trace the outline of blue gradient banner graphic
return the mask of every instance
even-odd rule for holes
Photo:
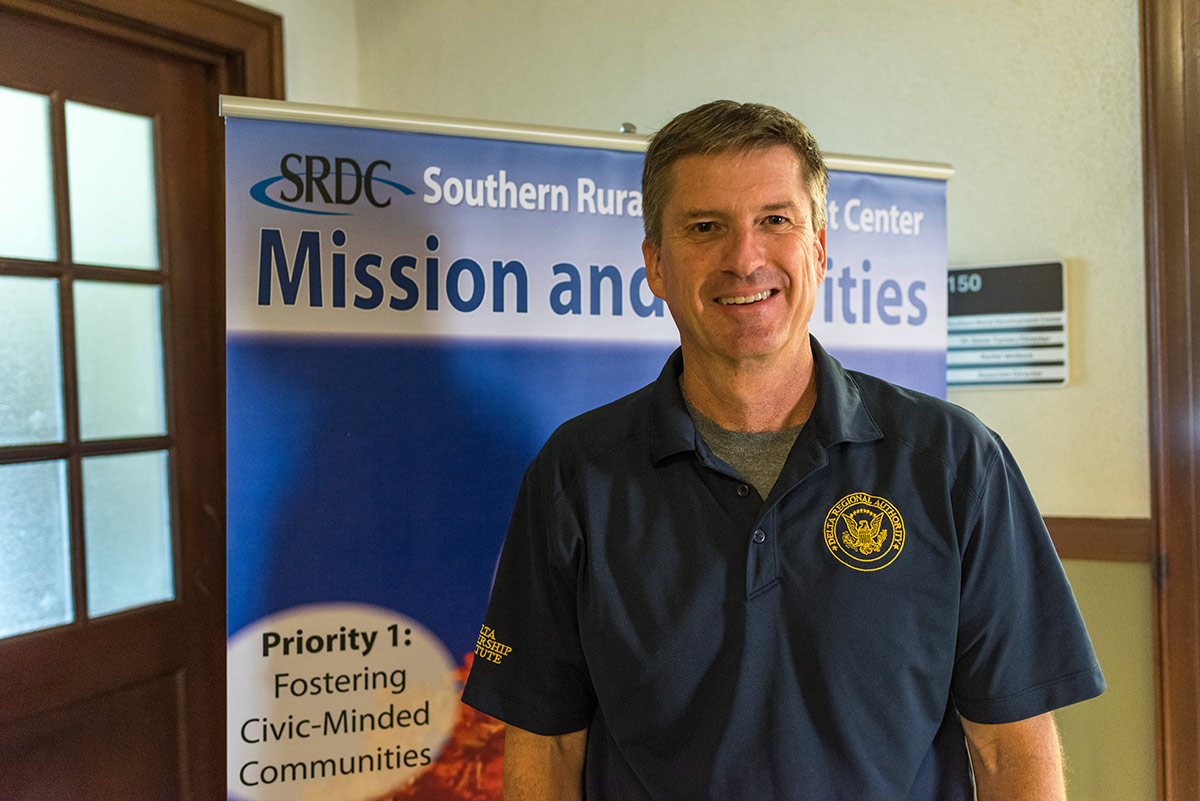
[[[947,316],[945,182],[938,180],[890,175],[832,171],[827,206],[827,274],[814,310],[810,329],[844,365],[938,397],[945,397],[946,322]]]
[[[678,340],[668,312],[647,288],[641,256],[640,152],[295,122],[227,118],[228,795],[238,799],[498,799],[502,727],[456,702],[471,659],[511,506],[525,465],[561,421],[652,381]],[[829,272],[814,314],[813,330],[843,362],[932,394],[945,395],[945,205],[942,181],[834,172],[830,194]]]

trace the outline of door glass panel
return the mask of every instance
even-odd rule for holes
[[[73,259],[77,263],[149,269],[158,268],[158,248],[154,134],[152,118],[68,102],[65,106],[69,194]]]
[[[159,287],[77,280],[74,284],[79,385],[80,435],[85,440],[165,435],[164,378]]]
[[[83,460],[84,525],[89,614],[93,617],[174,598],[166,451],[122,455],[89,457]]]
[[[3,325],[3,333],[0,337],[0,426],[0,445],[30,444],[63,441],[63,412],[61,396],[61,356],[59,332],[57,280],[51,279],[0,276],[0,321]]]
[[[73,618],[70,570],[70,553],[66,507],[66,469],[63,461],[0,465],[0,638],[71,622]]]
[[[55,261],[57,254],[49,114],[49,97],[0,87],[0,174],[3,178],[3,190],[0,194],[0,257]]]

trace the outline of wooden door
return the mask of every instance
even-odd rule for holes
[[[0,407],[17,408],[7,427],[0,413],[0,585],[0,659],[0,799],[214,799],[224,795],[224,547],[222,147],[217,95],[247,87],[246,48],[205,45],[203,39],[230,38],[230,28],[197,32],[193,41],[163,35],[153,4],[107,0],[92,3],[0,4],[0,92],[39,119],[44,108],[49,201],[40,205],[50,219],[48,245],[23,243],[26,227],[0,226],[0,307],[8,306],[57,323],[21,333],[27,348],[13,348],[17,313],[0,314],[0,355],[9,336],[11,363],[40,350],[51,362],[44,391],[18,385],[35,381],[19,373],[0,382]],[[220,11],[236,20],[246,9],[219,1],[166,3],[195,25]],[[17,186],[10,170],[0,185],[36,205],[39,194]],[[53,558],[29,562],[24,545],[33,536]],[[45,407],[22,416],[19,406],[29,394],[45,396]],[[273,27],[277,44],[279,19],[250,9],[255,25]],[[27,146],[9,114],[6,147]],[[139,236],[147,240],[132,257],[125,246]]]

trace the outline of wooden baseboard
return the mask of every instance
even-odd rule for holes
[[[1110,518],[1046,517],[1044,520],[1061,559],[1069,559],[1136,562],[1153,562],[1155,554],[1155,541],[1152,521],[1148,518]]]

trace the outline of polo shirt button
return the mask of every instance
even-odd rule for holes
[[[747,497],[749,493],[749,488],[747,485],[743,484],[737,488],[737,494],[741,497]]]
[[[765,541],[766,535],[764,531],[760,530],[756,530],[753,534],[753,541],[756,543],[761,543]]]

